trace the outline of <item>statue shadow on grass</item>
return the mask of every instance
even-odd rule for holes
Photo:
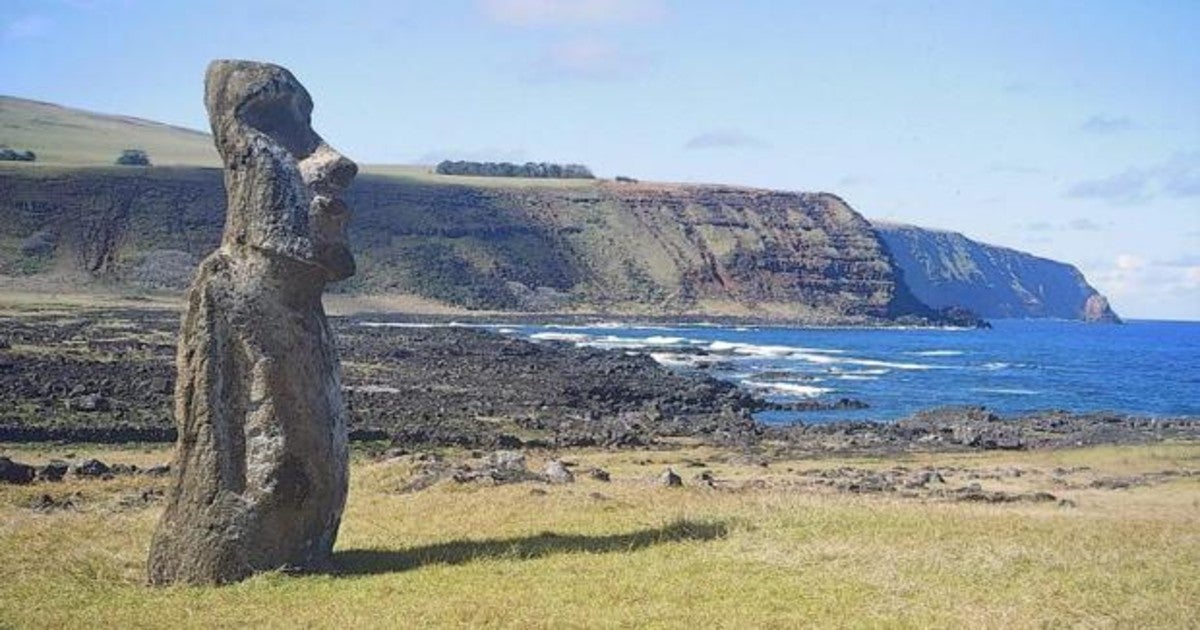
[[[547,532],[529,536],[500,539],[462,540],[397,550],[377,549],[353,549],[334,552],[332,574],[340,576],[364,576],[407,571],[430,565],[457,565],[484,559],[534,559],[559,553],[607,553],[630,552],[665,543],[684,541],[709,541],[724,538],[729,530],[724,522],[695,521],[683,519],[662,527],[619,534],[593,536]]]

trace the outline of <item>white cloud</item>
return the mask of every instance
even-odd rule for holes
[[[1135,272],[1145,267],[1145,261],[1141,258],[1132,254],[1119,254],[1115,260],[1115,265],[1116,269],[1126,272]]]
[[[1200,151],[1185,151],[1174,154],[1167,160],[1139,168],[1130,168],[1115,174],[1095,179],[1078,182],[1066,191],[1068,197],[1100,199],[1115,203],[1138,203],[1148,201],[1159,195],[1180,198],[1200,197]]]
[[[1096,288],[1109,297],[1117,311],[1135,317],[1142,316],[1193,319],[1200,319],[1200,264],[1180,265],[1178,261],[1156,262],[1136,254],[1122,253],[1110,261],[1085,270],[1086,277]]]
[[[1098,134],[1113,134],[1133,130],[1138,126],[1134,122],[1129,116],[1107,116],[1099,114],[1091,117],[1080,126],[1081,130],[1091,133]]]
[[[666,15],[666,4],[661,0],[479,0],[477,4],[484,15],[499,23],[518,26],[547,26],[554,27],[619,23],[643,23],[657,20]]]
[[[1025,230],[1033,232],[1043,232],[1069,230],[1078,231],[1099,231],[1105,229],[1105,226],[1090,219],[1085,217],[1079,217],[1063,223],[1053,223],[1046,221],[1038,221],[1027,223],[1022,226]]]

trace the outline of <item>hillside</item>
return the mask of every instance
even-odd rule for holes
[[[989,318],[1034,318],[1047,317],[1119,323],[1119,318],[1109,306],[1107,300],[1094,289],[1074,266],[1011,249],[977,242],[957,233],[929,229],[906,225],[877,222],[875,228],[889,249],[896,263],[903,271],[906,282],[918,298],[935,308],[961,306]]]
[[[906,286],[885,246],[868,221],[833,194],[785,192],[724,186],[638,183],[580,179],[487,178],[439,175],[427,167],[366,165],[346,196],[356,214],[350,231],[360,273],[334,290],[359,295],[413,295],[464,308],[534,312],[595,312],[646,315],[734,316],[822,323],[866,323],[884,320],[943,321]],[[197,262],[217,245],[223,220],[224,196],[215,154],[207,134],[138,119],[93,113],[9,97],[0,97],[0,143],[37,153],[37,163],[0,163],[0,280],[27,288],[47,281],[92,287],[184,289]],[[129,147],[146,149],[155,167],[111,167],[116,154]],[[930,285],[905,254],[901,247],[896,261],[923,287]],[[981,304],[995,298],[996,286],[973,286]],[[933,300],[933,306],[962,304]]]
[[[136,118],[95,113],[42,102],[0,95],[0,144],[23,150],[33,150],[39,163],[74,165],[112,164],[123,149],[140,148],[147,151],[155,165],[219,166],[219,161],[210,136],[206,133]]]
[[[866,221],[835,196],[706,186],[621,185],[603,182],[570,186],[470,186],[418,177],[365,174],[348,190],[347,199],[356,212],[350,235],[360,264],[359,274],[337,290],[364,293],[410,293],[472,308],[530,311],[575,310],[647,314],[708,314],[757,316],[821,322],[850,322],[932,314],[898,283],[884,249]],[[218,169],[79,167],[0,168],[0,274],[23,275],[64,271],[87,274],[120,284],[182,288],[190,276],[192,265],[217,244],[223,219],[223,192]],[[35,251],[30,241],[52,243]]]

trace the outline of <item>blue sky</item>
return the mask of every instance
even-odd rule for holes
[[[0,93],[205,129],[201,75],[210,58],[235,57],[275,61],[291,68],[316,97],[315,125],[340,150],[363,163],[415,163],[445,158],[582,162],[602,176],[626,175],[652,180],[724,183],[838,193],[865,216],[941,228],[1076,264],[1126,317],[1200,318],[1200,1],[908,1],[783,2],[762,0],[484,0],[328,2],[277,1],[7,0],[0,5]]]

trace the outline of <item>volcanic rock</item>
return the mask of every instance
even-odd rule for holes
[[[35,475],[35,471],[34,467],[14,461],[7,457],[0,457],[0,482],[22,485],[30,483],[34,480]]]
[[[151,584],[233,582],[267,570],[312,571],[329,567],[348,487],[348,439],[338,357],[320,298],[327,282],[348,278],[356,269],[344,235],[349,211],[337,197],[358,172],[355,164],[332,149],[310,127],[312,100],[302,85],[283,67],[247,61],[215,61],[209,66],[205,82],[205,100],[215,141],[224,164],[228,201],[222,245],[201,263],[190,289],[178,347],[175,416],[179,437],[174,464],[174,485],[151,546],[148,570]]]

